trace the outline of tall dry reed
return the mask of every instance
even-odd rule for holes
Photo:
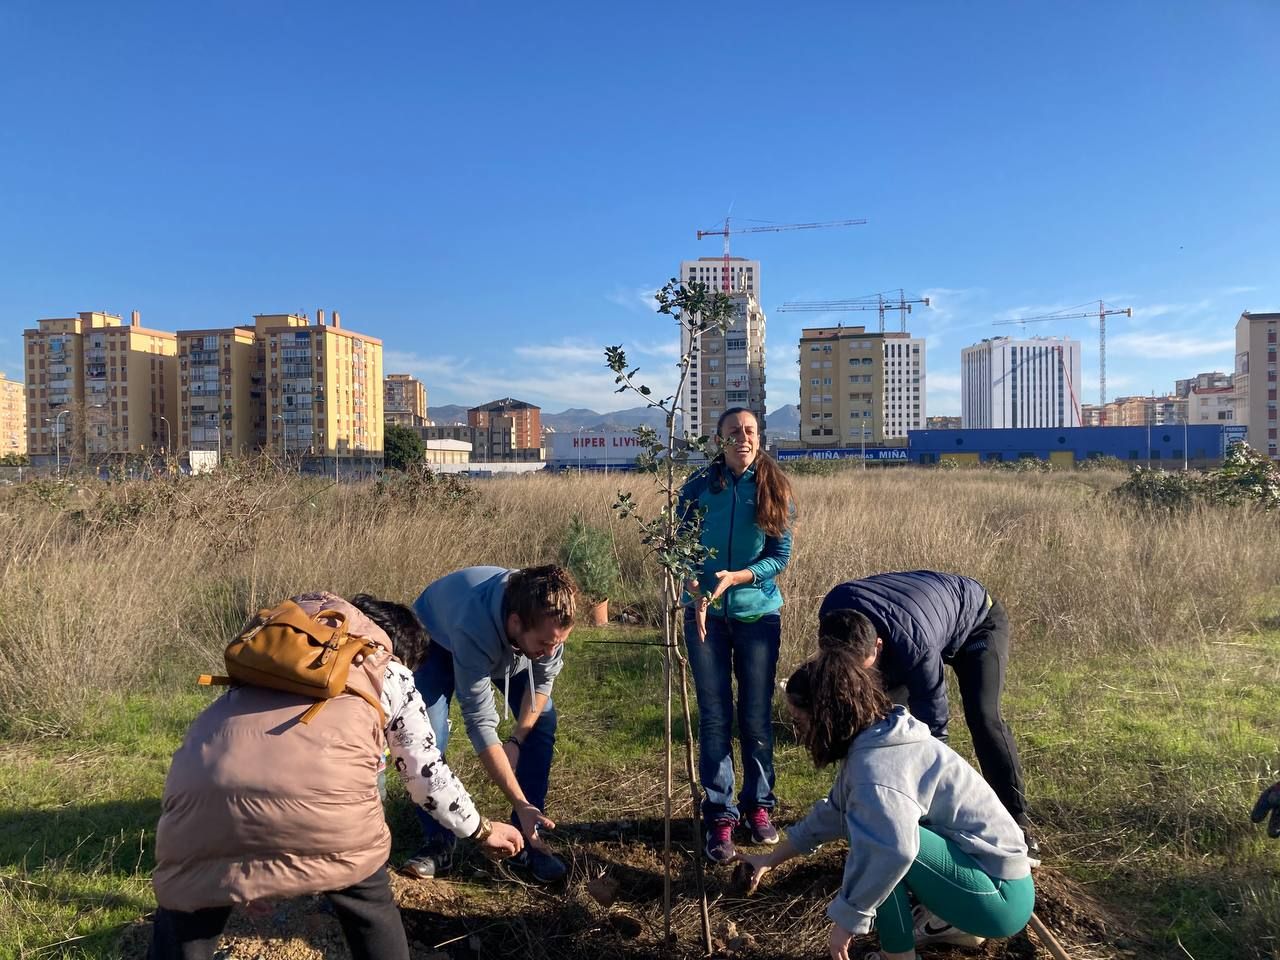
[[[112,486],[11,488],[0,505],[0,729],[10,734],[70,734],[88,721],[103,696],[181,684],[218,663],[222,645],[247,614],[290,593],[321,588],[348,594],[362,590],[410,602],[431,579],[470,564],[527,565],[555,558],[564,529],[575,512],[612,531],[623,578],[620,601],[653,616],[659,577],[631,528],[614,520],[610,507],[619,488],[632,490],[645,509],[656,496],[646,478],[634,476],[538,476],[474,483],[468,496],[454,499],[291,478],[218,476]],[[1094,478],[911,470],[795,478],[799,510],[792,563],[784,575],[784,661],[795,662],[810,649],[821,596],[840,580],[882,571],[927,567],[960,572],[979,578],[1010,610],[1017,643],[1088,653],[1107,648],[1135,651],[1209,639],[1248,624],[1259,598],[1280,581],[1280,528],[1275,519],[1244,510],[1204,509],[1170,517],[1143,515],[1113,503]]]

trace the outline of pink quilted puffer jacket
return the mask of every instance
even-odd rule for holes
[[[241,686],[230,689],[196,718],[173,760],[167,777],[157,835],[153,885],[159,906],[181,911],[340,889],[365,879],[387,861],[391,839],[377,788],[377,775],[386,742],[377,712],[364,699],[348,694],[329,700],[308,725],[297,722],[312,699],[264,688]],[[347,684],[362,689],[380,703],[382,679],[392,652],[388,636],[353,605],[331,594],[317,593],[292,598],[310,615],[333,608],[346,614],[350,633],[378,643],[383,652],[352,668]]]

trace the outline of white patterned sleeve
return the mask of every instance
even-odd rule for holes
[[[480,816],[468,792],[446,763],[436,744],[436,737],[428,720],[425,705],[415,687],[412,674],[403,665],[393,661],[388,666],[384,681],[382,697],[384,709],[389,720],[386,730],[386,738],[393,765],[398,772],[413,802],[449,831],[460,837],[471,836],[479,826]]]

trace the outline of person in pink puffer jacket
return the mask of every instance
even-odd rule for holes
[[[158,903],[150,960],[205,960],[212,957],[233,906],[265,898],[327,893],[356,960],[409,960],[407,941],[385,869],[391,843],[377,783],[387,749],[414,802],[454,835],[475,838],[487,854],[501,858],[516,854],[524,845],[519,829],[484,818],[440,754],[411,672],[427,647],[426,635],[410,608],[361,594],[350,603],[329,593],[314,593],[292,598],[310,615],[332,608],[346,615],[349,633],[376,643],[380,651],[353,664],[347,683],[382,705],[386,726],[368,701],[349,693],[332,699],[306,725],[297,721],[311,698],[254,686],[235,686],[202,712],[191,726],[169,769],[157,832],[153,885]]]

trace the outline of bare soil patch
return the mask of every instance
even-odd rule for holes
[[[673,836],[672,943],[664,944],[660,821],[616,821],[561,829],[561,853],[572,865],[566,883],[547,889],[529,885],[471,852],[462,856],[451,879],[421,882],[396,875],[394,885],[415,960],[475,960],[481,958],[582,960],[703,957],[688,823],[676,825]],[[828,922],[823,911],[838,887],[844,858],[843,846],[833,845],[806,859],[791,862],[771,876],[765,888],[748,900],[737,889],[728,866],[708,871],[707,882],[716,957],[752,960],[824,957]],[[219,954],[220,960],[347,960],[349,955],[338,924],[323,898],[308,897],[236,910]],[[1079,886],[1047,867],[1037,871],[1037,914],[1076,960],[1138,957],[1142,950],[1130,933]],[[1050,955],[1028,930],[1010,939],[990,942],[978,950],[926,949],[921,956],[940,960],[979,957],[995,960],[1032,960]],[[142,921],[125,932],[123,955],[128,960],[143,959],[150,925]],[[874,936],[859,942],[861,951],[876,947]]]

